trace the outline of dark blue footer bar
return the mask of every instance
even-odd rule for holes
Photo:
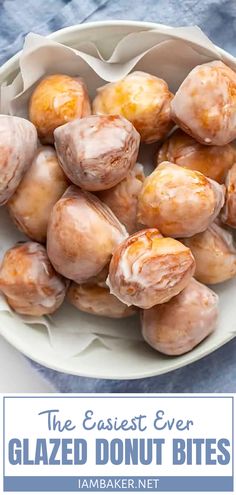
[[[7,492],[64,492],[73,492],[92,491],[97,492],[110,491],[116,491],[165,492],[233,492],[233,477],[155,477],[137,477],[111,476],[97,477],[93,476],[89,477],[55,477],[46,476],[38,477],[14,477],[4,476],[4,491]]]

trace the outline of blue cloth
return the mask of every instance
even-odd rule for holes
[[[140,380],[105,380],[76,377],[44,368],[36,363],[32,363],[43,375],[47,380],[48,378],[61,393],[91,393],[95,392],[104,393],[223,393],[221,392],[229,393],[236,392],[236,338],[223,347],[209,356],[193,364],[167,374]]]
[[[215,43],[236,55],[235,35],[236,31],[236,2],[231,0],[124,0],[49,0],[42,2],[31,0],[0,0],[0,64],[22,48],[24,37],[30,30],[43,35],[67,26],[83,22],[103,20],[120,19],[147,21],[162,23],[174,26],[199,25],[203,30]]]
[[[178,0],[50,0],[44,2],[37,2],[33,0],[0,0],[0,64],[22,47],[24,36],[30,31],[46,34],[66,26],[88,21],[120,19],[150,21],[177,26],[198,24],[213,41],[230,52],[236,55],[236,3],[229,0]],[[32,363],[47,379],[51,381],[60,392],[123,392],[135,393],[160,392],[164,393],[197,392],[236,392],[236,339],[211,355],[194,364],[163,376],[134,381],[102,380],[75,377],[53,371],[36,364]]]

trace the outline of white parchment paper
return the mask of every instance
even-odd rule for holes
[[[153,74],[166,80],[172,92],[174,92],[192,68],[199,64],[222,57],[218,50],[199,28],[195,27],[185,28],[171,28],[161,27],[160,29],[140,32],[127,35],[116,46],[110,58],[106,60],[95,44],[90,42],[81,44],[76,50],[36,34],[31,33],[26,37],[24,47],[20,59],[20,71],[12,82],[5,81],[0,88],[0,112],[24,117],[28,117],[28,102],[33,89],[37,82],[46,75],[57,73],[64,73],[74,76],[81,76],[85,79],[91,99],[95,94],[97,88],[107,82],[112,82],[125,76],[133,70],[142,70]],[[0,297],[0,311],[7,312],[17,321],[21,321],[30,326],[38,325],[47,333],[52,346],[62,359],[77,355],[87,349],[91,343],[101,345],[112,350],[121,349],[141,340],[138,317],[130,318],[128,324],[121,320],[114,320],[92,316],[78,311],[67,303],[62,306],[57,313],[49,317],[38,318],[32,317],[22,317],[12,312],[3,297]],[[0,256],[17,241],[25,238],[13,225],[4,206],[0,211]],[[152,153],[144,153],[151,162]]]

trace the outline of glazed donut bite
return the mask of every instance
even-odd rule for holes
[[[122,318],[134,315],[135,311],[133,307],[129,307],[114,296],[110,292],[108,288],[102,287],[98,285],[84,284],[79,285],[73,282],[72,283],[67,294],[68,300],[78,309],[84,312],[100,316],[108,317],[113,318]]]
[[[56,129],[54,134],[56,149],[62,166],[65,173],[73,183],[88,191],[98,191],[108,189],[114,186],[124,179],[129,171],[133,168],[136,162],[139,147],[140,139],[139,135],[131,123],[124,118],[119,116],[113,116],[93,115],[86,118],[76,120]]]
[[[224,207],[222,211],[221,217],[221,221],[229,226],[233,228],[236,228],[236,162],[230,170],[229,170],[227,175],[225,184],[226,186],[226,198]]]
[[[218,316],[218,296],[211,290],[207,287],[193,279],[192,279],[185,289],[179,294],[164,304],[160,304],[142,312],[142,334],[145,341],[156,350],[166,355],[175,356],[181,355],[190,351],[195,347],[216,329]]]
[[[152,174],[145,179],[139,198],[138,205],[138,213],[137,217],[140,224],[150,227],[157,227],[164,236],[168,236],[176,238],[181,237],[189,237],[197,233],[204,231],[214,220],[218,214],[224,203],[224,196],[225,188],[199,172],[186,169],[169,162],[163,162],[154,170]]]
[[[6,203],[11,196],[12,196],[31,163],[37,147],[37,133],[33,124],[25,119],[19,117],[4,115],[0,115],[0,172],[1,176],[0,187],[0,205]]]
[[[232,233],[214,222],[205,232],[196,235],[188,239],[183,240],[184,244],[190,248],[196,261],[196,267],[195,276],[200,282],[208,284],[215,284],[227,281],[236,275],[236,247],[234,242]]]
[[[178,241],[170,238],[163,238],[157,229],[146,229],[132,235],[121,243],[115,250],[110,264],[107,282],[111,292],[113,294],[128,306],[133,305],[146,309],[169,300],[185,288],[193,274],[195,269],[195,262],[191,252],[188,248]]]
[[[69,183],[62,169],[59,164],[55,150],[51,147],[45,146],[38,149],[30,167],[25,175],[16,191],[8,203],[8,209],[13,220],[19,229],[29,237],[39,242],[46,242],[47,226],[50,214],[54,205],[60,198],[68,187]]]
[[[192,136],[202,144],[222,146],[230,142],[236,138],[235,104],[236,104],[236,73],[222,62],[218,60],[197,66],[191,71],[181,85],[174,97],[171,103],[171,115],[174,121],[186,132]]]
[[[93,103],[93,112],[97,114],[117,114],[121,115],[131,122],[139,133],[143,142],[150,143],[160,140],[166,135],[173,126],[170,115],[170,103],[173,96],[168,87],[167,83],[163,80],[145,72],[135,71],[119,81],[107,84],[97,90],[97,95]]]
[[[60,275],[55,272],[48,258],[45,247],[35,242],[26,242],[17,244],[6,252],[0,268],[0,289],[5,296],[10,306],[18,313],[22,314],[39,316],[53,313],[62,303],[65,297],[67,283]]]
[[[91,277],[98,275],[101,270],[107,265],[116,246],[126,238],[127,234],[125,229],[108,207],[92,194],[82,191],[74,186],[70,186],[62,197],[54,206],[49,221],[47,235],[47,250],[49,258],[55,269],[64,276],[80,284],[85,282]]]
[[[137,225],[137,207],[138,199],[145,177],[143,167],[139,162],[134,167],[127,175],[125,179],[124,179],[111,189],[98,193],[100,199],[107,204],[116,216],[125,227],[130,234],[138,230]]]
[[[53,133],[55,128],[77,118],[84,117],[91,114],[90,103],[86,86],[82,79],[78,77],[72,77],[62,74],[55,74],[44,78],[39,83],[34,90],[30,100],[29,109],[29,118],[37,128],[39,139],[44,143],[52,144],[54,141]]]
[[[185,133],[181,129],[177,129],[163,144],[159,150],[157,156],[157,164],[167,161],[171,162],[188,169],[200,171],[204,175],[220,183],[224,182],[227,173],[236,161],[236,150],[232,145],[228,144],[224,146],[207,146],[199,143],[192,137]]]

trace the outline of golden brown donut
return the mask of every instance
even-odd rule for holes
[[[27,120],[19,117],[4,115],[0,115],[0,174],[1,178],[0,185],[0,205],[6,203],[15,191],[31,163],[37,147],[37,133],[33,124]]]
[[[47,227],[49,216],[54,205],[60,198],[68,187],[69,183],[62,169],[59,164],[55,150],[51,147],[45,146],[38,149],[30,167],[25,175],[16,191],[8,203],[8,209],[13,220],[19,229],[32,239],[43,243],[46,241]]]
[[[62,74],[54,74],[46,77],[39,82],[33,92],[30,100],[29,109],[29,119],[33,122],[37,129],[39,137],[42,143],[51,144],[55,141],[53,135],[54,129],[74,119],[84,117],[91,114],[90,103],[86,86],[82,79],[78,77],[72,77]]]
[[[132,169],[136,161],[139,147],[140,139],[139,135],[131,123],[122,117],[118,116],[105,116],[93,115],[86,118],[76,120],[58,128],[54,131],[56,149],[63,169],[65,173],[73,183],[86,190],[93,191],[97,191],[111,188],[117,184],[126,177],[127,173]]]
[[[235,147],[229,144],[222,146],[207,146],[199,143],[192,137],[185,133],[181,129],[177,129],[163,144],[159,150],[157,156],[157,164],[167,161],[171,162],[188,169],[200,171],[204,175],[220,183],[224,182],[227,173],[236,161],[236,151]]]
[[[170,116],[170,103],[173,96],[169,90],[167,83],[163,80],[145,72],[135,71],[130,74],[123,79],[114,83],[107,84],[97,90],[97,95],[93,103],[93,112],[97,114],[118,114],[123,116],[133,124],[141,136],[141,141],[147,143],[151,143],[162,139],[169,131],[173,126]]]
[[[236,138],[236,124],[235,115],[236,93],[236,73],[222,62],[218,60],[194,67],[180,86],[171,103],[171,115],[174,121],[186,132],[192,136],[201,143],[208,145],[213,145],[222,146],[232,141]]]
[[[218,314],[218,296],[211,290],[207,287],[192,279],[185,289],[179,294],[164,304],[160,304],[143,311],[142,316],[142,334],[146,342],[156,350],[164,354],[175,356],[181,355],[190,351],[216,329]]]
[[[153,306],[167,301],[177,294],[186,287],[195,270],[195,262],[190,250],[177,240],[169,238],[163,238],[160,234],[158,230],[153,228],[140,231],[132,235],[121,243],[115,250],[110,263],[109,272],[107,283],[112,293],[123,302],[128,305],[133,305],[143,308],[149,308]]]
[[[45,247],[35,242],[17,243],[5,253],[0,269],[0,289],[5,296],[10,306],[18,313],[22,314],[39,316],[53,313],[62,303],[65,297],[67,282],[58,274],[54,270],[48,258]]]
[[[145,180],[139,197],[138,206],[138,213],[137,217],[140,224],[150,227],[157,227],[163,235],[176,238],[183,237],[189,237],[199,232],[206,230],[208,226],[212,223],[218,214],[224,203],[224,198],[225,188],[221,185],[197,171],[189,170],[169,162],[163,162]]]
[[[229,170],[227,175],[225,184],[226,186],[226,198],[225,202],[224,207],[221,214],[221,221],[229,226],[233,228],[236,228],[236,162],[230,170]]]
[[[90,278],[96,276],[107,265],[116,246],[125,239],[128,235],[124,227],[118,220],[108,207],[104,204],[95,196],[89,193],[84,192],[75,186],[70,186],[62,197],[54,206],[49,221],[47,235],[47,249],[49,258],[55,269],[64,276],[78,283],[84,283]]]
[[[190,238],[183,240],[184,244],[190,248],[196,261],[196,267],[195,276],[200,282],[208,284],[215,284],[223,282],[232,278],[236,275],[236,245],[235,245],[232,233],[222,227],[214,222],[208,228],[205,232],[196,235]]]
[[[103,202],[107,204],[116,216],[125,227],[130,234],[138,230],[137,227],[137,205],[138,199],[145,177],[143,167],[139,162],[134,167],[121,182],[112,188],[105,191],[101,191],[98,196]]]
[[[68,291],[67,296],[69,301],[78,309],[84,312],[100,316],[103,316],[113,318],[122,318],[133,315],[136,311],[133,307],[129,307],[123,303],[113,295],[110,292],[108,288],[102,287],[98,285],[84,284],[77,284],[72,282]]]

